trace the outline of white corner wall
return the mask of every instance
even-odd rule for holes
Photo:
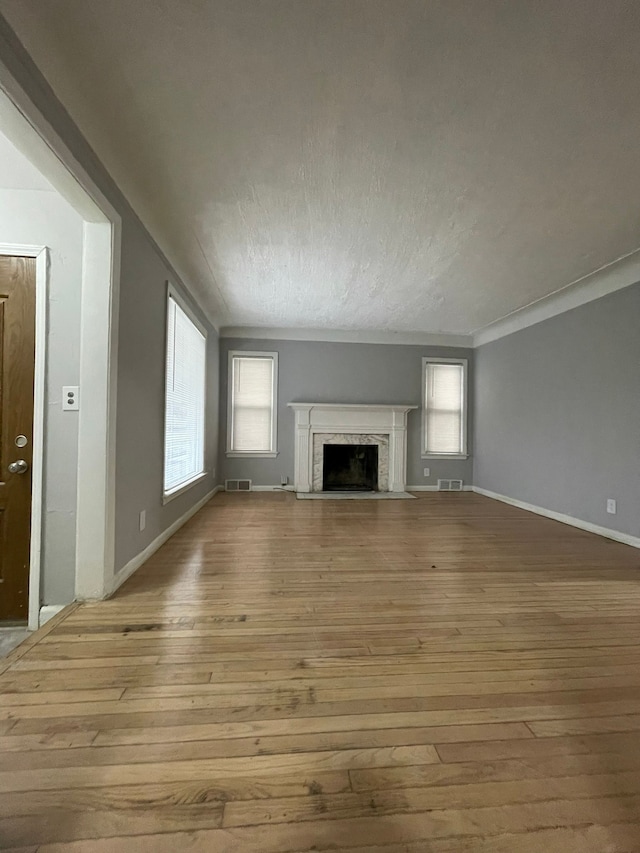
[[[78,413],[61,411],[62,386],[79,384],[81,286],[82,282],[83,220],[69,204],[54,190],[0,189],[0,243],[48,246],[49,252],[47,363],[45,390],[45,430],[43,488],[43,529],[41,591],[43,604],[59,605],[73,600],[75,589],[75,557],[78,435]]]

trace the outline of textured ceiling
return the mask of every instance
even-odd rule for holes
[[[558,289],[638,247],[640,212],[640,3],[613,0],[254,0],[0,0],[0,7],[82,130],[167,254],[209,301],[221,324],[468,333]]]

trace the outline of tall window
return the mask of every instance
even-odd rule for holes
[[[261,353],[234,351],[229,353],[229,406],[227,451],[228,455],[276,456],[276,397],[277,375],[277,353]]]
[[[462,457],[467,456],[467,359],[441,359],[423,358],[423,386],[424,402],[423,411],[424,429],[423,454],[427,456]]]
[[[199,478],[204,472],[205,394],[206,336],[177,300],[176,296],[170,289],[168,297],[166,366],[164,487],[165,498],[174,495]]]

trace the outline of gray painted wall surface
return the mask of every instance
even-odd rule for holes
[[[421,386],[422,356],[458,357],[469,359],[469,387],[472,388],[473,351],[469,349],[400,345],[364,344],[224,338],[220,340],[221,472],[221,481],[227,478],[248,477],[257,485],[280,485],[280,475],[286,475],[293,483],[294,471],[294,414],[287,404],[294,401],[360,403],[411,404],[421,406],[422,398]],[[278,457],[274,459],[239,459],[225,457],[226,441],[228,367],[228,350],[278,351],[279,357],[278,410]],[[435,485],[438,476],[461,478],[468,484],[472,483],[473,460],[441,460],[421,458],[421,415],[419,409],[409,413],[408,433],[407,482],[411,485]],[[472,419],[469,424],[469,453],[474,452],[471,443],[473,430]],[[429,467],[431,475],[428,479],[423,476],[423,467]],[[469,400],[469,412],[474,403]]]
[[[78,385],[79,367],[80,301],[82,272],[83,220],[56,191],[14,190],[0,190],[0,242],[33,245],[43,245],[49,248],[49,269],[47,315],[47,365],[45,395],[45,423],[42,570],[42,603],[62,604],[72,601],[74,596],[77,476],[78,413],[61,411],[62,385]]]
[[[640,283],[476,349],[475,354],[475,485],[495,492],[635,536],[640,536]],[[617,515],[606,514],[606,498],[617,499]]]
[[[206,442],[206,466],[209,477],[163,507],[162,502],[164,434],[165,353],[166,335],[166,281],[169,276],[174,284],[176,279],[149,243],[144,232],[133,223],[128,223],[125,241],[123,234],[121,277],[129,286],[121,287],[120,300],[116,492],[116,569],[126,564],[212,488],[215,483],[213,473],[217,466],[218,424],[218,377],[219,373],[218,336],[194,305],[192,300],[188,300],[208,330]],[[147,522],[145,531],[139,532],[139,512],[145,509]]]
[[[51,126],[122,217],[122,265],[120,285],[116,469],[116,518],[115,567],[116,571],[135,556],[210,490],[214,484],[213,475],[164,507],[161,502],[163,457],[161,440],[164,410],[164,359],[166,279],[180,286],[180,280],[53,92],[4,19],[0,15],[0,61],[19,83]],[[211,329],[209,349],[208,452],[210,471],[216,466],[217,427],[217,337]],[[139,511],[147,509],[147,525],[144,532],[139,532]]]

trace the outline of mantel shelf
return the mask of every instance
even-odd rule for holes
[[[367,404],[326,403],[317,402],[290,402],[286,405],[294,409],[320,408],[355,409],[361,409],[365,410],[380,409],[401,411],[405,412],[413,409],[417,409],[418,405],[394,404],[377,404],[373,403]]]

